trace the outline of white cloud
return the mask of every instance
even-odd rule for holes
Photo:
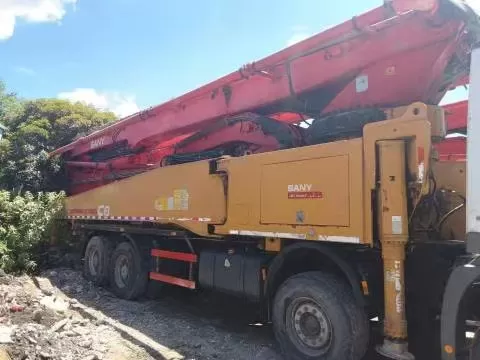
[[[21,19],[27,22],[37,23],[48,22],[58,22],[65,16],[68,4],[69,5],[75,6],[77,0],[0,0],[0,40],[6,40],[13,36],[17,20]]]
[[[68,92],[62,92],[58,94],[58,98],[68,100],[74,102],[81,102],[95,107],[99,109],[113,111],[118,117],[124,117],[137,112],[140,110],[137,104],[134,96],[128,95],[123,95],[118,92],[100,92],[91,88],[78,88]]]
[[[29,76],[35,76],[36,74],[36,73],[32,68],[21,66],[16,66],[15,68],[14,66],[14,71],[21,74]]]
[[[305,26],[296,26],[292,28],[292,34],[286,43],[288,47],[295,44],[306,39],[312,35]]]

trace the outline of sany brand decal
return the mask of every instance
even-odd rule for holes
[[[313,191],[313,185],[311,184],[289,184],[287,188],[288,192],[288,198],[291,199],[322,199],[323,197],[323,193],[319,191]]]
[[[106,140],[106,138],[104,137],[99,137],[101,138],[91,140],[90,143],[90,149],[93,149],[98,148],[104,145]]]

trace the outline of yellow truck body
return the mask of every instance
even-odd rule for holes
[[[421,103],[393,110],[390,115],[390,120],[368,124],[364,129],[364,137],[234,158],[223,158],[160,168],[67,198],[67,212],[70,219],[90,219],[102,221],[133,221],[160,224],[170,224],[204,237],[214,237],[234,235],[361,244],[372,244],[372,193],[376,185],[374,174],[376,165],[375,148],[376,141],[390,139],[408,139],[409,156],[414,160],[409,162],[411,178],[422,178],[428,170],[431,135],[441,137],[444,131],[443,118],[437,107],[429,107]],[[406,224],[406,219],[396,219]]]

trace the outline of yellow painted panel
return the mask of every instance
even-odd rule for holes
[[[209,165],[208,161],[159,168],[127,179],[112,183],[72,197],[67,198],[67,211],[69,216],[79,216],[86,215],[92,217],[125,218],[135,220],[153,219],[159,222],[177,224],[199,234],[207,235],[207,224],[220,224],[224,222],[226,215],[226,206],[223,182],[220,176],[209,174]]]
[[[228,216],[224,225],[215,226],[215,234],[231,234],[325,241],[355,243],[371,243],[372,239],[364,239],[363,188],[363,147],[362,138],[246,156],[239,158],[230,158],[219,161],[218,169],[226,174],[228,194],[227,210]],[[313,194],[307,195],[312,197],[319,196],[318,192],[323,192],[324,201],[322,206],[318,206],[318,199],[288,199],[288,185],[311,184]],[[306,204],[303,208],[306,222],[296,222],[297,212],[301,204]]]
[[[338,155],[340,156],[321,157],[300,161],[276,163],[263,165],[261,192],[261,222],[265,224],[287,224],[333,226],[349,226],[349,187],[348,170],[349,166],[348,155]]]
[[[86,215],[90,217],[125,217],[154,219],[159,222],[175,224],[203,236],[241,235],[293,239],[373,244],[373,226],[378,220],[372,205],[372,193],[377,192],[377,143],[382,140],[393,139],[405,139],[407,151],[408,178],[414,180],[418,188],[415,199],[419,198],[426,187],[430,163],[431,134],[441,136],[443,118],[438,110],[420,103],[390,113],[389,120],[368,124],[363,128],[363,138],[339,141],[316,145],[233,158],[225,158],[217,161],[218,174],[209,174],[209,161],[204,161],[160,168],[71,197],[67,201],[69,216]],[[213,235],[207,230],[207,224],[215,225]]]

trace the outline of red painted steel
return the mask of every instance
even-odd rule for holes
[[[193,281],[167,275],[154,272],[150,272],[149,276],[151,280],[154,280],[171,284],[191,289],[196,289],[196,283]]]
[[[447,11],[438,11],[440,0],[418,1],[392,0],[388,3],[392,6],[382,6],[261,60],[173,100],[129,117],[56,150],[54,154],[69,152],[69,156],[74,157],[126,140],[130,148],[150,147],[179,135],[199,130],[211,120],[247,111],[281,112],[278,103],[296,97],[303,106],[307,103],[301,99],[311,97],[309,103],[315,100],[318,113],[359,106],[406,104],[416,101],[437,102],[445,91],[443,74],[454,53],[461,58],[467,55],[462,53],[467,36],[464,32],[466,22],[460,17],[441,18]],[[358,89],[367,86],[367,90]]]
[[[439,161],[466,161],[467,147],[466,138],[462,137],[456,137],[454,138],[448,138],[438,144],[435,145],[435,149],[436,149],[439,155]]]
[[[273,132],[259,131],[243,132],[244,126],[248,121],[232,125],[228,124],[232,117],[251,113],[269,117],[282,123],[295,124],[306,118],[317,117],[339,110],[349,110],[359,107],[389,107],[409,104],[416,101],[437,104],[449,88],[468,82],[468,54],[477,35],[477,24],[469,12],[461,11],[449,0],[388,0],[384,5],[287,48],[168,102],[130,116],[54,151],[52,155],[62,155],[66,161],[71,193],[77,193],[166,164],[164,160],[169,156],[222,148],[241,142],[245,154],[281,149],[283,145]],[[205,130],[224,123],[214,131],[199,137]],[[301,130],[295,137],[301,140]],[[195,140],[183,143],[192,136]]]
[[[468,101],[466,100],[455,103],[443,106],[445,112],[448,130],[451,132],[455,130],[462,130],[467,128],[468,108]]]
[[[178,252],[174,252],[156,249],[152,249],[151,252],[151,256],[153,257],[157,257],[169,259],[176,260],[193,263],[197,263],[199,257],[195,254]]]
[[[462,136],[457,136],[448,138],[437,144],[435,144],[435,148],[439,155],[439,159],[442,161],[466,161],[467,150],[466,137]],[[450,133],[463,132],[467,130],[468,108],[468,101],[467,100],[443,106],[445,112],[447,124],[447,128]]]

